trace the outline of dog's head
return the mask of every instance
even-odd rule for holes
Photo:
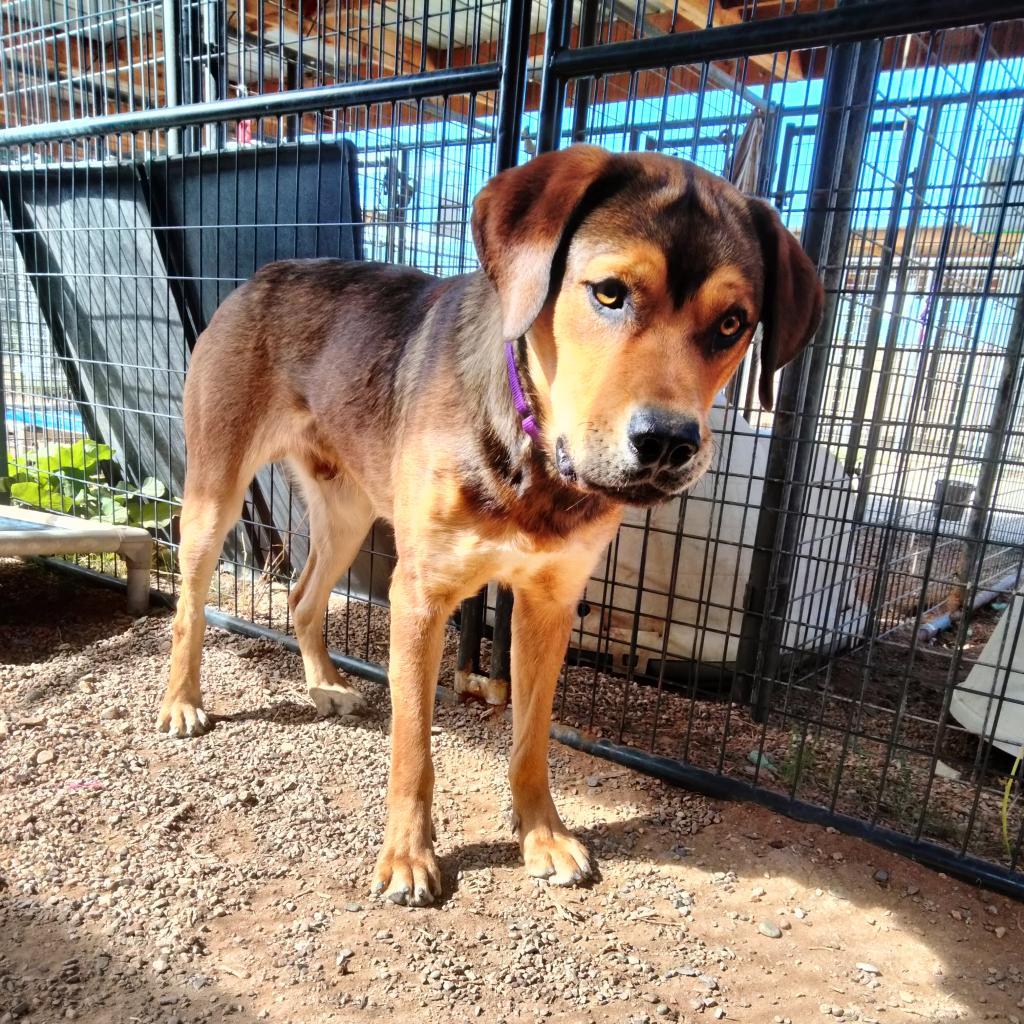
[[[712,448],[708,419],[713,400],[738,367],[759,321],[763,326],[760,387],[762,405],[772,408],[774,374],[808,343],[820,319],[822,292],[814,267],[771,206],[741,194],[727,182],[681,160],[654,154],[615,154],[584,145],[541,156],[494,178],[474,201],[473,234],[483,267],[498,292],[506,340],[528,333],[533,356],[533,382],[543,406],[545,441],[562,476],[576,486],[640,504],[657,502],[693,484],[709,466]]]

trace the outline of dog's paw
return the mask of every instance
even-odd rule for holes
[[[523,856],[527,873],[534,877],[546,879],[549,884],[564,886],[575,885],[591,879],[593,874],[589,853],[583,844],[567,831],[544,826],[535,828],[525,834],[522,843]]]
[[[371,892],[376,896],[381,896],[401,906],[420,907],[432,904],[441,894],[441,878],[439,866],[432,848],[428,845],[416,852],[406,850],[402,852],[391,848],[386,844],[378,857]]]
[[[322,685],[310,686],[308,692],[310,698],[315,706],[319,717],[340,716],[357,716],[365,714],[367,709],[365,701],[361,693],[354,689],[342,686]]]
[[[181,700],[165,700],[160,710],[157,721],[157,728],[172,738],[191,738],[200,736],[212,729],[213,723],[201,705]]]

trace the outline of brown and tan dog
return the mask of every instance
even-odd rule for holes
[[[184,398],[189,461],[181,525],[181,593],[174,622],[170,677],[157,725],[177,736],[196,736],[208,728],[199,681],[206,595],[225,535],[239,515],[248,482],[266,461],[286,460],[302,487],[309,511],[311,554],[291,598],[309,692],[321,713],[356,711],[361,697],[339,677],[326,652],[321,625],[330,591],[352,561],[375,516],[393,523],[398,556],[391,585],[390,685],[393,713],[388,819],[373,886],[399,904],[426,905],[441,891],[432,842],[430,728],[445,622],[458,601],[496,578],[514,591],[512,663],[513,741],[510,772],[514,816],[528,873],[569,885],[592,873],[587,850],[565,829],[549,793],[547,754],[552,700],[576,602],[601,551],[614,536],[624,504],[654,504],[694,484],[711,460],[708,409],[741,360],[758,321],[763,324],[761,398],[770,408],[774,372],[806,344],[819,319],[822,293],[814,268],[772,208],[688,163],[659,155],[615,155],[591,146],[574,146],[497,175],[475,199],[472,226],[483,271],[442,281],[408,268],[328,260],[288,261],[267,266],[225,300],[196,347]]]

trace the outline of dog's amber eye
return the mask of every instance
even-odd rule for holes
[[[628,289],[622,281],[614,278],[610,278],[600,282],[589,284],[588,286],[596,302],[606,309],[618,310],[622,308],[628,294]]]
[[[719,324],[719,334],[724,338],[731,338],[740,333],[744,325],[742,319],[734,312],[723,317]]]
[[[740,312],[732,311],[721,317],[717,324],[711,340],[711,346],[714,351],[722,351],[732,346],[739,338],[746,328],[746,320]]]

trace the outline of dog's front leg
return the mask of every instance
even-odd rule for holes
[[[514,827],[518,832],[526,869],[531,876],[547,878],[553,884],[572,885],[593,875],[587,849],[566,829],[554,805],[549,786],[548,769],[549,733],[553,699],[571,628],[575,600],[551,593],[548,585],[514,588],[513,631],[511,654],[513,719],[513,745],[510,768]]]
[[[440,872],[434,852],[431,813],[434,777],[430,751],[430,731],[447,608],[426,598],[414,579],[404,572],[399,561],[390,589],[391,617],[389,681],[392,704],[391,762],[389,781],[387,819],[383,847],[376,863],[373,890],[401,905],[425,906],[441,893]]]

